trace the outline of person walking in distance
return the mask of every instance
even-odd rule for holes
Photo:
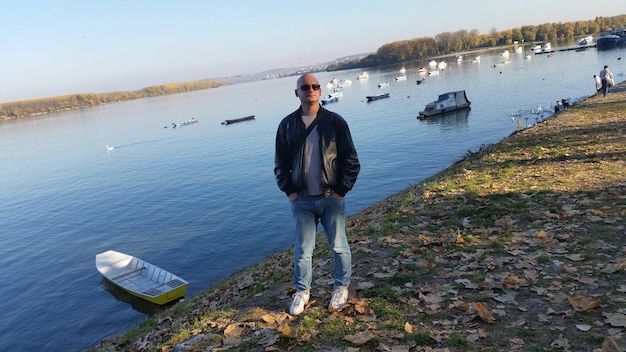
[[[603,94],[603,96],[606,96],[608,89],[609,84],[609,80],[613,77],[611,77],[611,72],[606,64],[603,69],[600,71],[599,75],[601,82],[601,90]]]
[[[290,309],[290,315],[301,315],[309,301],[312,278],[312,257],[315,246],[318,222],[322,224],[334,261],[334,287],[329,306],[330,311],[340,309],[347,304],[348,292],[351,276],[351,251],[346,235],[345,224],[346,220],[344,198],[353,187],[360,171],[360,164],[347,122],[341,116],[322,107],[320,103],[321,87],[316,77],[312,74],[303,74],[297,81],[295,94],[300,100],[299,108],[284,118],[279,124],[276,135],[274,172],[279,189],[286,194],[290,203],[295,225],[294,248],[294,278],[296,289]]]

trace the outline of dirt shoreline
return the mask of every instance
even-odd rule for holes
[[[329,312],[326,308],[331,289],[329,274],[333,265],[321,240],[314,258],[315,273],[311,304],[300,317],[287,314],[292,292],[292,249],[278,253],[232,275],[115,338],[102,340],[92,351],[286,351],[290,350],[323,351],[626,351],[626,129],[626,81],[611,89],[606,98],[596,93],[549,118],[466,157],[441,172],[350,217],[347,229],[353,252],[354,273],[349,306],[340,312]]]

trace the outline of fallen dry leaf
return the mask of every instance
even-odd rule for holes
[[[372,339],[376,337],[375,334],[372,333],[367,329],[363,331],[352,335],[348,335],[344,336],[344,340],[350,341],[351,342],[357,345],[362,345],[366,343]]]
[[[607,317],[606,323],[607,323],[615,327],[626,327],[626,315],[621,313],[603,313],[604,316]]]
[[[591,299],[583,297],[568,297],[568,300],[572,306],[576,311],[588,311],[597,307],[601,304],[600,300]]]
[[[589,331],[591,329],[591,325],[583,324],[575,324],[575,325],[578,330],[585,331]]]
[[[480,318],[484,321],[488,323],[492,323],[496,321],[492,314],[484,303],[472,303],[471,302],[469,311],[477,313]]]

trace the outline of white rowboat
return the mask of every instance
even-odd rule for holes
[[[111,250],[96,255],[96,266],[99,272],[107,279],[117,286],[133,295],[154,303],[161,305],[172,301],[183,296],[186,292],[188,286],[188,282],[177,276],[167,271],[133,256]]]

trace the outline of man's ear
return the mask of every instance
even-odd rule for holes
[[[294,92],[296,97],[298,97],[298,89],[294,89],[296,90]]]

